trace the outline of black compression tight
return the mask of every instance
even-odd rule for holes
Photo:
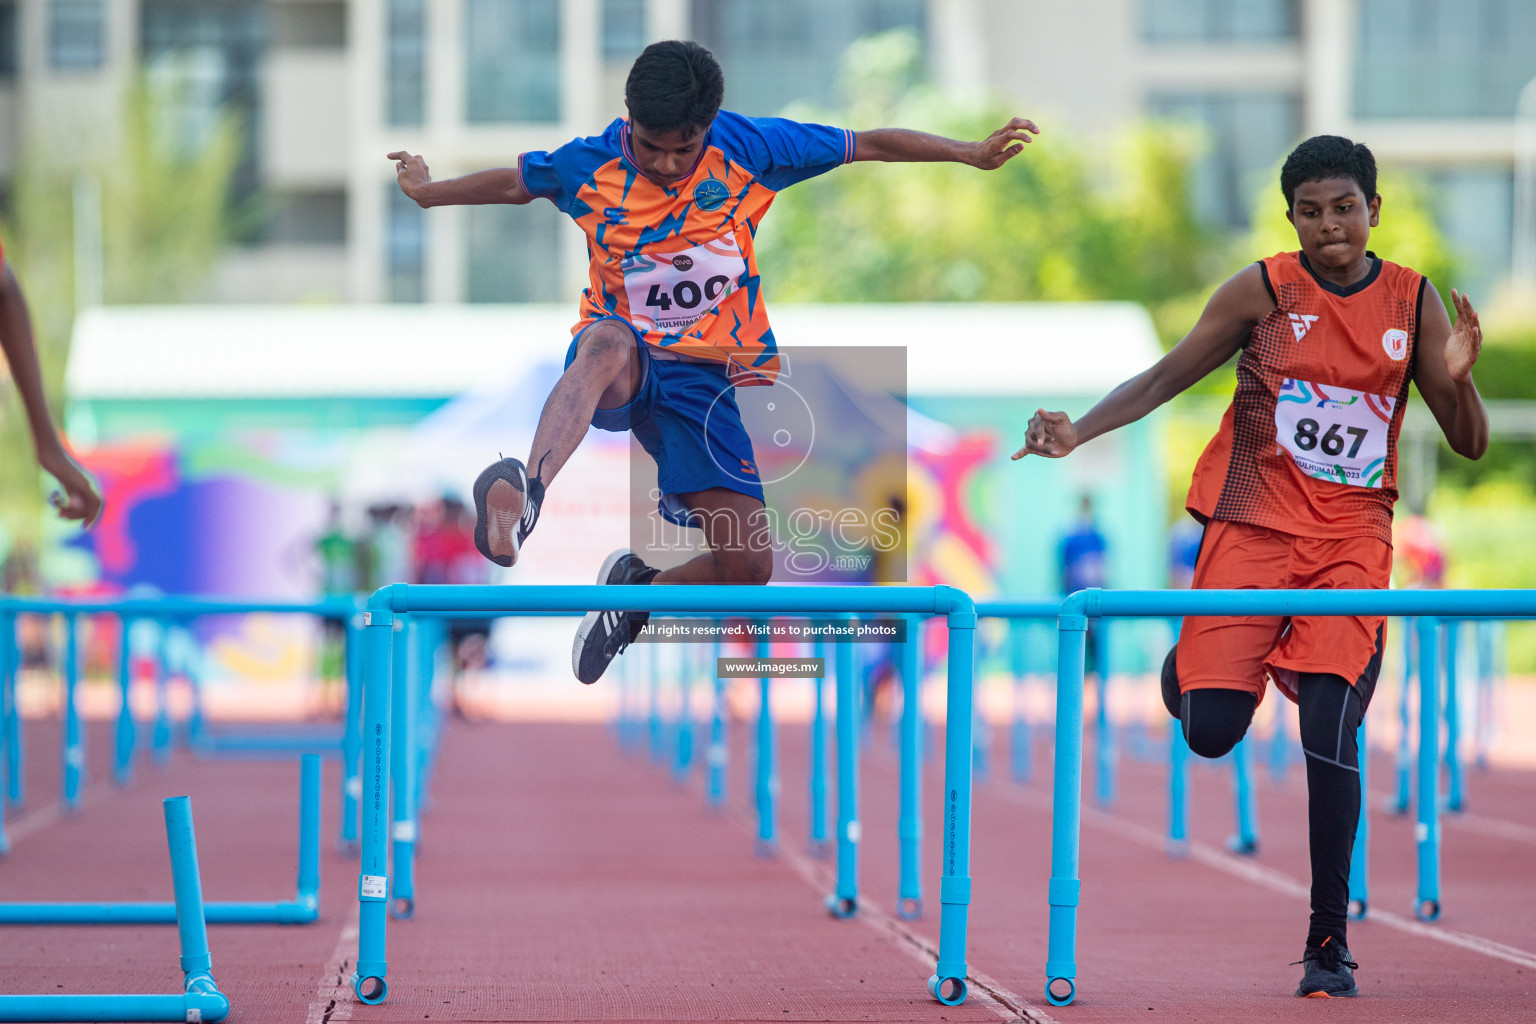
[[[1345,945],[1350,863],[1361,804],[1357,733],[1364,711],[1359,692],[1339,675],[1302,672],[1298,679],[1300,736],[1306,756],[1309,830],[1312,877],[1309,941],[1316,945],[1328,936]],[[1197,755],[1214,758],[1227,754],[1246,733],[1257,705],[1257,698],[1247,691],[1224,689],[1198,689],[1182,694],[1180,719],[1189,748]]]

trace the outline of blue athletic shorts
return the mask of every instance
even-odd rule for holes
[[[721,487],[764,501],[752,443],[741,421],[734,390],[722,365],[652,358],[647,344],[631,324],[621,317],[605,317],[593,323],[614,319],[630,329],[642,357],[642,380],[636,395],[626,406],[596,410],[590,423],[597,428],[615,432],[631,431],[657,463],[660,497],[658,508],[664,519],[688,527],[688,508],[679,495]],[[566,368],[574,361],[580,340],[591,324],[571,341],[565,360]]]

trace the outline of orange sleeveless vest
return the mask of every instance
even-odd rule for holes
[[[1255,326],[1238,362],[1236,391],[1220,427],[1197,462],[1185,506],[1198,518],[1242,522],[1310,538],[1373,537],[1391,545],[1392,506],[1396,499],[1396,446],[1412,377],[1425,278],[1415,271],[1368,255],[1374,266],[1364,279],[1344,289],[1314,277],[1302,252],[1277,254],[1259,263],[1276,308]]]

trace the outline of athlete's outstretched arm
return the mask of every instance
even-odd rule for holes
[[[1224,283],[1209,300],[1194,328],[1167,354],[1147,370],[1121,384],[1075,422],[1064,413],[1039,409],[1029,422],[1024,446],[1012,455],[1014,461],[1031,454],[1062,458],[1084,442],[1137,420],[1203,378],[1237,352],[1256,324],[1275,307],[1257,264],[1252,264]]]
[[[1434,286],[1426,280],[1421,304],[1419,333],[1415,357],[1414,380],[1422,396],[1434,415],[1452,449],[1464,457],[1477,460],[1486,452],[1490,433],[1487,413],[1472,378],[1472,370],[1480,353],[1482,340],[1478,316],[1469,299],[1453,289],[1451,293],[1457,312],[1457,319],[1454,329]]]
[[[424,158],[402,150],[389,153],[386,158],[396,162],[397,181],[403,193],[423,208],[452,205],[527,204],[536,198],[524,185],[516,167],[496,168],[472,173],[456,178],[434,181]]]
[[[58,480],[64,491],[55,501],[61,518],[82,520],[89,527],[101,511],[102,500],[81,468],[69,454],[55,428],[48,411],[39,361],[24,295],[8,263],[0,260],[0,345],[25,409],[39,465]]]
[[[987,170],[999,168],[1023,149],[1023,145],[1032,141],[1032,135],[1039,134],[1039,128],[1029,119],[1015,118],[980,142],[965,142],[908,129],[878,129],[853,133],[855,145],[853,160],[858,161],[911,162],[957,162]]]

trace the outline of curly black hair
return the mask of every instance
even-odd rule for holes
[[[1377,166],[1373,155],[1366,145],[1335,135],[1320,135],[1302,141],[1288,156],[1280,172],[1280,185],[1288,206],[1294,206],[1295,189],[1303,183],[1341,177],[1352,178],[1368,200],[1376,197]]]
[[[627,78],[625,96],[632,119],[648,131],[663,133],[680,130],[690,134],[707,128],[716,116],[724,96],[724,74],[710,50],[692,41],[669,40],[649,44],[635,61]]]

